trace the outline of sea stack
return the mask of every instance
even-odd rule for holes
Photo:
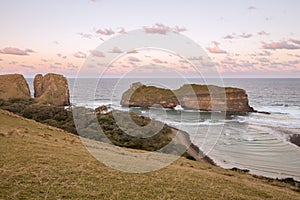
[[[44,76],[40,74],[37,74],[34,79],[34,96],[36,101],[40,103],[49,104],[59,106],[68,106],[70,105],[70,101],[68,83],[66,78],[62,75],[51,73],[49,73]]]
[[[171,90],[157,87],[153,86],[146,86],[139,82],[131,85],[131,87],[125,92],[123,94],[121,101],[121,106],[138,107],[142,107],[147,108],[158,105],[164,108],[168,108],[172,109],[179,105],[183,108],[191,110],[212,111],[221,111],[229,113],[236,114],[248,112],[256,112],[253,108],[249,106],[248,100],[248,96],[245,90],[238,88],[226,87],[222,87],[211,85],[206,85],[186,84],[176,90]]]
[[[19,74],[8,74],[4,75],[0,75],[0,99],[6,100],[13,99],[30,99],[30,92],[29,87],[23,75]]]

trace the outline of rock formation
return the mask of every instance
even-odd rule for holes
[[[60,106],[66,106],[70,105],[69,92],[67,80],[63,75],[53,74],[54,73],[49,73],[44,76],[40,74],[36,75],[34,81],[34,96],[36,101],[40,103],[44,103],[49,104]]]
[[[225,87],[220,87],[212,85],[206,85],[186,84],[176,90],[171,90],[162,88],[158,88],[153,86],[146,86],[141,83],[135,83],[122,95],[121,106],[138,107],[142,107],[161,106],[165,108],[174,108],[179,104],[182,108],[187,109],[209,111],[225,111],[231,113],[254,112],[253,108],[249,106],[248,101],[248,97],[245,90],[238,88]]]
[[[23,75],[17,74],[9,74],[5,75],[0,75],[0,99],[6,100],[11,99],[30,99],[30,91],[27,83]]]

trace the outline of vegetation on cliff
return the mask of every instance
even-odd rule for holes
[[[79,113],[87,116],[80,117],[79,125],[81,129],[80,136],[99,141],[106,142],[106,138],[99,133],[98,124],[101,126],[103,132],[110,141],[117,146],[150,151],[156,151],[160,149],[170,142],[174,136],[174,129],[167,125],[163,125],[163,128],[157,133],[150,137],[146,138],[134,137],[133,135],[138,135],[139,131],[133,128],[128,125],[127,128],[131,135],[127,135],[116,123],[112,111],[109,112],[96,112],[101,110],[104,111],[107,109],[101,107],[95,110],[81,107],[75,109],[80,109]],[[64,109],[64,107],[51,105],[43,105],[38,103],[33,99],[28,100],[18,99],[12,99],[7,101],[3,100],[0,100],[0,109],[6,110],[14,113],[29,119],[32,119],[38,122],[59,128],[71,133],[77,134],[73,116],[72,109]],[[134,122],[139,126],[144,126],[148,124],[150,120],[149,118],[132,113],[130,115]],[[180,150],[187,148],[178,142],[174,147],[169,149],[169,151],[163,153],[172,153],[176,154],[178,149]],[[92,123],[88,119],[88,115],[96,115],[97,117],[97,122]],[[148,132],[156,132],[156,127],[150,125]],[[193,159],[195,159],[194,157],[185,152],[183,156]],[[126,112],[116,111],[119,116],[127,114]],[[206,161],[213,163],[209,158],[205,157]],[[156,123],[160,123],[157,120]]]

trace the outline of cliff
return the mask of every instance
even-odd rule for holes
[[[5,75],[0,75],[0,99],[8,100],[9,99],[30,99],[30,91],[27,83],[23,75],[17,74],[9,74]]]
[[[186,84],[176,90],[171,90],[162,88],[158,88],[153,86],[146,86],[139,82],[133,84],[123,95],[121,101],[121,106],[138,107],[142,107],[161,106],[165,108],[170,108],[172,109],[178,105],[181,105],[182,108],[187,109],[209,111],[224,111],[232,113],[249,112],[254,112],[253,108],[249,106],[247,94],[245,90],[239,88],[223,87],[216,86],[212,85],[206,85]]]
[[[34,91],[35,89],[34,96],[36,101],[40,103],[44,103],[49,104],[60,106],[66,106],[70,105],[69,92],[67,80],[63,75],[53,74],[54,73],[50,73],[43,76],[40,74],[36,75],[34,81]]]

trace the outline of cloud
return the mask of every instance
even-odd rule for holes
[[[187,30],[185,27],[182,27],[176,26],[172,28],[172,27],[159,23],[156,23],[156,24],[150,27],[148,26],[144,26],[143,28],[146,33],[158,34],[162,34],[164,35],[169,32],[173,32],[178,33],[183,32]]]
[[[300,45],[300,40],[292,39],[289,40],[289,41],[295,44],[296,44]]]
[[[0,61],[2,61],[4,60],[0,58]]]
[[[128,61],[133,62],[141,62],[141,60],[135,57],[131,56],[129,56],[128,59]]]
[[[105,57],[104,53],[100,51],[96,50],[91,50],[89,51],[93,56],[98,57]]]
[[[270,35],[270,34],[264,31],[261,31],[256,33],[261,36],[266,35]]]
[[[264,51],[258,54],[260,56],[270,56],[271,54],[272,53],[266,50],[262,50]]]
[[[1,50],[0,51],[1,54],[6,54],[17,55],[22,56],[29,55],[29,53],[33,53],[35,52],[31,49],[28,49],[22,50],[18,48],[11,47],[7,47]]]
[[[188,30],[184,27],[175,26],[173,30],[174,32],[178,33],[187,31]]]
[[[59,56],[57,57],[59,57],[63,56],[59,53],[55,55]]]
[[[203,60],[203,57],[201,56],[197,57],[189,57],[188,60]]]
[[[235,60],[231,58],[227,58],[229,57],[226,58],[221,61],[222,66],[223,65],[233,65],[237,64]]]
[[[291,50],[300,49],[300,46],[298,45],[291,44],[286,41],[282,41],[278,42],[269,42],[271,43],[262,42],[264,50],[265,49],[269,49],[273,50],[280,49],[284,49]]]
[[[87,64],[87,66],[86,67],[91,69],[96,68],[96,66],[92,64]]]
[[[63,64],[59,62],[55,62],[54,65],[61,65]]]
[[[226,39],[235,39],[236,37],[236,35],[235,37],[233,33],[232,35],[227,35],[223,38]]]
[[[74,57],[79,58],[85,58],[88,56],[84,53],[79,51],[74,54],[73,55]]]
[[[126,33],[125,28],[121,27],[119,27],[120,31],[119,29],[118,33],[122,34]]]
[[[77,34],[79,35],[83,38],[91,39],[92,38],[92,34],[82,33],[83,32]]]
[[[77,69],[78,67],[78,66],[71,64],[73,63],[68,63],[67,68],[72,69]]]
[[[253,6],[249,6],[248,9],[249,10],[256,10],[257,8]]]
[[[259,58],[258,61],[264,63],[269,63],[271,61],[269,59],[265,58]]]
[[[16,61],[12,61],[8,64],[12,65],[16,65],[18,62]]]
[[[116,33],[111,29],[99,29],[95,32],[98,34],[103,35],[112,35]]]
[[[188,67],[186,66],[181,66],[182,69],[188,69]]]
[[[161,34],[166,34],[166,33],[171,31],[171,28],[168,26],[166,26],[162,24],[157,23],[156,25],[155,23],[155,25],[151,27],[147,27],[145,26],[143,27],[145,32],[148,33],[152,33],[156,34],[154,33]]]
[[[138,51],[134,49],[129,51],[128,50],[127,54],[133,54],[138,53]]]
[[[155,58],[154,60],[153,58],[153,62],[160,64],[167,64],[168,62],[167,61],[163,61],[159,59]]]
[[[242,38],[249,38],[253,36],[252,34],[248,34],[244,33],[239,36]]]
[[[111,52],[112,53],[123,53],[123,51],[121,51],[118,47],[114,47]]]
[[[185,64],[189,64],[189,62],[185,60],[180,59],[179,61],[178,59],[179,62]]]
[[[26,49],[24,50],[28,53],[34,53],[36,52],[31,49]]]
[[[214,45],[214,47],[208,47],[207,49],[210,53],[219,54],[226,54],[227,52],[226,51],[219,48],[219,43],[215,41],[212,41],[212,42]]]
[[[51,65],[47,68],[52,69],[57,69],[60,68],[54,65]]]
[[[29,69],[35,69],[35,67],[30,65],[18,65],[21,67]]]

